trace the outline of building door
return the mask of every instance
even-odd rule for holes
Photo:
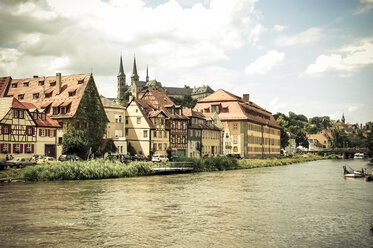
[[[45,144],[45,155],[48,156],[56,158],[56,145]]]

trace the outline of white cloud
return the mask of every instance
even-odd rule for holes
[[[0,36],[1,61],[0,74],[11,73],[16,77],[27,77],[35,74],[44,75],[54,75],[57,70],[68,73],[81,73],[90,72],[92,67],[95,76],[106,81],[112,75],[114,80],[110,84],[111,90],[115,95],[115,76],[117,72],[120,52],[124,52],[125,71],[131,71],[133,54],[137,55],[139,72],[148,63],[156,75],[168,75],[178,72],[179,76],[167,77],[179,80],[184,75],[191,75],[197,71],[216,71],[217,64],[228,60],[227,51],[238,49],[248,43],[255,44],[266,29],[258,22],[260,18],[254,7],[257,0],[234,0],[230,1],[218,0],[205,1],[204,4],[187,1],[191,7],[184,8],[175,0],[170,0],[155,7],[149,7],[141,0],[110,0],[106,2],[98,0],[39,0],[39,2],[29,1],[0,3],[0,8],[7,13],[12,13],[12,17],[2,16],[11,25],[3,27],[6,36]],[[10,44],[16,44],[12,51],[4,50]],[[105,90],[108,86],[110,82],[105,82]],[[9,70],[15,66],[18,70]],[[100,82],[96,81],[100,90]],[[159,77],[160,82],[165,80]]]
[[[330,55],[326,55],[322,54],[316,60],[314,64],[309,65],[304,73],[309,75],[314,74],[318,74],[328,72],[339,72],[341,77],[352,75],[353,72],[359,69],[364,67],[373,65],[373,37],[363,39],[357,42],[357,44],[349,45],[345,46],[335,51],[339,53],[334,53]]]
[[[349,112],[353,112],[359,109],[358,108],[357,106],[350,106],[348,109]]]
[[[281,25],[277,25],[277,24],[273,26],[273,30],[277,32],[281,32],[287,28],[288,27]]]
[[[284,60],[285,56],[285,54],[274,50],[270,50],[263,56],[259,58],[254,62],[248,65],[245,70],[245,73],[249,75],[260,74],[264,74],[270,71],[275,67],[279,65]]]
[[[291,46],[309,43],[315,42],[321,39],[322,35],[322,29],[313,27],[308,29],[307,30],[295,35],[287,36],[282,36],[278,37],[275,41],[275,44],[279,46]]]
[[[356,10],[354,14],[360,14],[368,12],[373,8],[373,0],[360,0],[360,3]]]

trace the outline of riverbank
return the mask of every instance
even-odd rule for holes
[[[125,177],[148,176],[153,174],[153,163],[147,162],[132,162],[126,165],[116,161],[112,161],[100,159],[88,161],[71,161],[60,163],[33,165],[22,169],[9,169],[0,172],[0,178],[18,178],[22,178],[28,181],[43,181],[66,180],[79,180],[100,179]],[[201,159],[193,158],[186,158],[180,159],[181,162],[190,162],[194,172],[204,172],[224,170],[247,169],[266,167],[280,166],[311,161],[326,159],[336,159],[341,157],[335,155],[325,156],[309,155],[298,155],[291,158],[255,159],[246,159],[238,160],[234,158],[227,157],[205,158]],[[164,164],[165,168],[170,164]]]

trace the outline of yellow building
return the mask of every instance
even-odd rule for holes
[[[221,136],[221,129],[216,126],[209,121],[206,121],[202,126],[202,156],[209,155],[216,155],[221,154],[222,137]]]
[[[101,96],[101,101],[104,107],[105,112],[109,122],[107,123],[106,130],[104,137],[106,139],[113,139],[114,143],[117,148],[117,152],[114,154],[127,154],[127,143],[125,135],[125,115],[126,109],[115,101],[106,98]]]
[[[62,148],[62,144],[58,143],[63,139],[60,132],[60,125],[44,113],[36,108],[32,103],[20,103],[17,99],[10,97],[0,98],[0,123],[1,127],[0,144],[0,159],[2,160],[11,155],[14,157],[30,157],[35,154],[41,155],[45,155],[57,158],[61,155]]]
[[[153,110],[148,113],[148,116],[151,121],[153,125],[153,130],[152,128],[150,137],[151,141],[151,150],[153,154],[160,154],[167,155],[167,148],[168,150],[170,145],[169,140],[169,134],[170,130],[169,123],[169,119],[165,112],[162,110]]]
[[[224,151],[229,151],[233,154],[238,154],[246,158],[262,158],[280,156],[280,127],[275,120],[272,114],[249,100],[249,94],[244,94],[242,98],[235,95],[224,90],[220,89],[205,98],[198,101],[195,109],[202,112],[206,116],[212,115],[217,113],[225,129],[229,129],[229,138],[224,138]]]
[[[322,148],[330,148],[332,140],[332,135],[330,131],[325,129],[320,132],[316,134],[309,134],[308,133],[307,138],[313,140],[311,141],[316,141],[320,144]]]
[[[129,102],[129,104],[126,109],[125,116],[125,136],[128,144],[134,148],[137,154],[143,154],[146,156],[150,156],[151,134],[151,130],[153,127],[153,123],[149,119],[146,114],[139,100],[132,98]]]

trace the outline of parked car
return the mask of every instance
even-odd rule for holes
[[[134,154],[136,155],[132,156],[132,160],[135,161],[146,161],[147,159],[147,157],[145,155],[141,154]]]
[[[14,158],[5,162],[4,165],[6,166],[22,168],[22,167],[35,164],[35,162],[32,162],[30,158],[26,158],[16,157],[18,158]]]
[[[82,161],[83,159],[76,155],[72,154],[63,154],[62,156],[61,154],[58,160],[62,162],[65,161]]]
[[[152,162],[168,162],[168,159],[165,155],[161,154],[154,154],[152,158]]]
[[[56,163],[60,161],[57,161],[54,157],[50,157],[46,156],[41,159],[39,159],[37,163],[39,164],[46,163]]]
[[[36,154],[31,157],[31,161],[36,162],[40,159],[42,159],[46,156],[42,155],[38,155]]]

